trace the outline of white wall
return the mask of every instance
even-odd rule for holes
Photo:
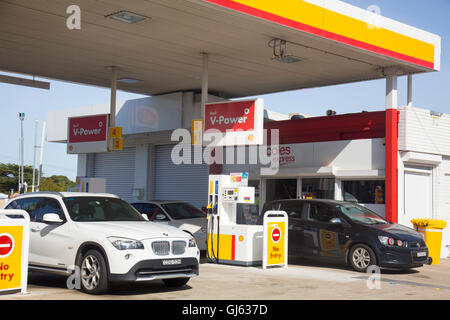
[[[412,151],[440,155],[445,155],[450,156],[450,114],[444,114],[440,117],[433,116],[430,110],[413,107],[400,107],[399,138],[399,150],[404,151]]]
[[[432,173],[432,207],[427,215],[435,219],[443,220],[447,222],[447,226],[443,233],[443,240],[442,244],[441,257],[449,257],[450,235],[450,114],[445,114],[439,115],[435,112],[425,109],[413,107],[400,107],[399,138],[399,204],[398,211],[400,216],[405,213],[404,202],[408,197],[405,193],[403,182],[404,182],[404,166],[412,166],[427,167],[431,169]]]
[[[123,102],[117,103],[116,114],[116,125],[122,127],[122,131],[123,135],[168,130],[181,128],[182,116],[183,93],[179,92],[170,94],[130,100]],[[70,117],[100,114],[109,114],[110,108],[108,104],[71,109],[50,111],[47,116],[47,140],[50,142],[65,142],[67,139],[67,119]]]
[[[380,177],[384,178],[385,154],[384,139],[365,139],[361,140],[353,140],[307,143],[280,145],[283,152],[280,159],[280,168],[278,174],[280,176],[304,176],[320,174],[323,175],[335,175],[344,179],[353,178],[371,178]],[[225,164],[222,172],[248,171],[256,176],[250,178],[259,178],[259,173],[260,165],[241,165],[237,164],[237,156],[235,151],[234,164]],[[223,150],[224,160],[228,162],[225,149]],[[246,160],[248,163],[248,148],[246,148]]]
[[[436,196],[437,199],[435,211],[436,210],[435,218],[438,219],[447,221],[447,226],[445,230],[444,228],[441,256],[444,257],[450,257],[450,157],[444,157],[441,164],[437,167]]]

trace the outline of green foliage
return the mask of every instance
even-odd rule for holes
[[[18,179],[19,175],[19,165],[15,164],[6,164],[0,163],[0,192],[3,193],[9,194],[12,189],[17,193],[19,183]],[[72,187],[75,186],[75,182],[70,181],[66,176],[58,175],[54,175],[50,177],[42,177],[41,184],[41,191],[66,191],[68,187]],[[32,179],[32,174],[33,170],[32,166],[24,166],[24,181],[28,184],[29,188],[29,192],[31,191]],[[38,170],[36,168],[36,176],[35,178],[37,183]]]
[[[69,180],[66,176],[58,175],[53,175],[53,176],[46,178],[42,178],[40,191],[67,191],[68,186],[69,187],[73,187],[77,184],[76,183]]]

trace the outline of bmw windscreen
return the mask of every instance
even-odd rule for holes
[[[109,221],[147,221],[135,209],[126,202],[118,198],[96,197],[67,197],[63,199],[70,216],[73,221],[80,222]]]

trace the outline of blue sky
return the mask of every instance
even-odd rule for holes
[[[20,123],[18,112],[24,112],[26,116],[24,124],[25,148],[25,164],[31,165],[33,161],[34,129],[34,121],[39,120],[39,142],[42,122],[46,120],[47,112],[51,110],[87,106],[96,104],[109,103],[109,89],[55,81],[51,81],[51,87],[49,91],[5,84],[0,84],[0,102],[2,126],[0,128],[0,163],[19,163],[19,153]],[[346,0],[345,2],[365,9],[372,5],[377,5],[381,10],[382,15],[442,36],[441,72],[414,76],[414,105],[450,114],[450,59],[448,55],[450,51],[450,0]],[[266,108],[282,113],[301,112],[316,115],[324,115],[327,109],[332,109],[340,113],[358,112],[362,110],[384,110],[385,100],[385,80],[377,80],[329,87],[286,92],[261,96],[265,101]],[[66,148],[65,144],[45,143],[43,175],[63,174],[74,180],[76,175],[76,155],[66,155]],[[399,78],[399,105],[406,104],[406,78]],[[117,98],[118,102],[143,96],[119,91]]]

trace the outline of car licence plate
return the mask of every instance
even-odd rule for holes
[[[428,254],[425,252],[418,252],[417,255],[417,257],[424,257]]]
[[[162,263],[164,265],[177,265],[181,264],[181,259],[169,259],[167,260],[163,260]]]

